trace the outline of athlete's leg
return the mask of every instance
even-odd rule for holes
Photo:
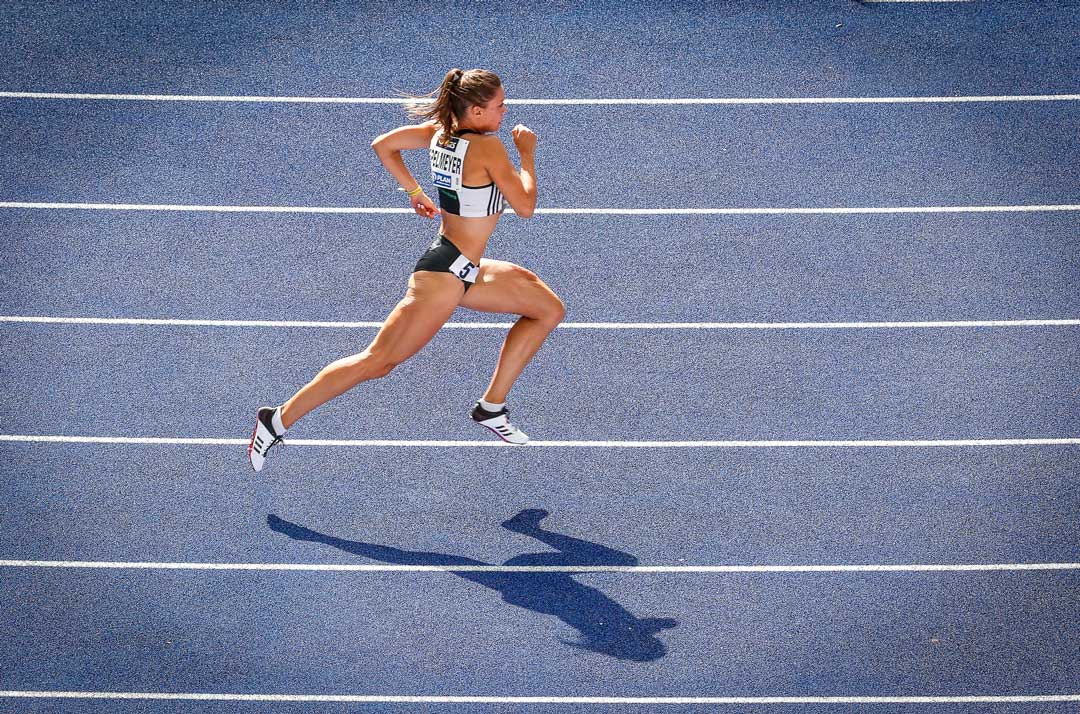
[[[414,355],[435,335],[457,307],[464,289],[461,281],[451,274],[421,271],[412,274],[406,294],[391,313],[370,345],[362,352],[336,361],[327,366],[312,380],[283,405],[281,415],[283,425],[288,428],[305,415],[322,404],[363,382],[385,376],[397,365]]]
[[[493,377],[483,397],[488,402],[500,403],[505,401],[511,387],[548,335],[564,317],[565,307],[557,295],[531,271],[503,261],[483,260],[475,283],[460,302],[462,306],[485,312],[513,313],[521,316],[506,336]]]

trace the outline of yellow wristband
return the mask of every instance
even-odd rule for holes
[[[422,186],[418,185],[415,189],[407,192],[407,195],[411,198],[423,193]]]

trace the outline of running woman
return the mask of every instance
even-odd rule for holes
[[[501,79],[489,71],[452,69],[445,77],[433,103],[411,107],[410,114],[426,122],[399,127],[376,138],[371,144],[383,165],[408,194],[413,211],[429,220],[441,215],[440,235],[420,259],[408,281],[408,289],[365,351],[330,363],[281,407],[260,407],[248,452],[253,469],[262,470],[268,450],[281,441],[287,429],[315,408],[366,381],[384,377],[428,343],[459,305],[483,312],[512,313],[520,316],[505,338],[490,385],[471,411],[472,419],[511,444],[526,444],[528,436],[509,422],[504,402],[513,383],[564,315],[564,306],[554,292],[532,272],[508,262],[480,258],[503,210],[504,197],[520,218],[533,216],[537,195],[535,165],[536,134],[520,123],[511,130],[520,158],[520,170],[516,170],[499,138],[495,135],[506,113]],[[440,208],[428,197],[404,163],[401,151],[427,148]]]

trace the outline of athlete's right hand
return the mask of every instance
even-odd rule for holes
[[[421,193],[410,198],[410,202],[414,211],[420,216],[431,219],[440,214],[440,211],[429,197],[425,193]]]
[[[535,151],[537,140],[536,134],[530,129],[522,124],[518,124],[512,130],[512,134],[513,140],[520,154],[531,153]]]

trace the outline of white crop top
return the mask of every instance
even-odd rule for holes
[[[440,128],[432,138],[429,150],[432,180],[438,190],[440,207],[444,212],[465,217],[484,217],[499,214],[503,209],[503,197],[494,183],[476,187],[464,185],[462,180],[464,159],[470,142],[462,137],[452,136],[446,144],[439,143],[443,133]]]

